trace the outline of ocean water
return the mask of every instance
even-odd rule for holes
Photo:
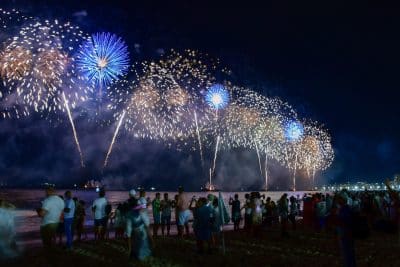
[[[40,219],[37,215],[36,208],[41,207],[41,203],[45,196],[44,190],[32,189],[0,189],[0,198],[9,202],[16,206],[16,210],[14,211],[15,217],[16,230],[17,234],[28,234],[32,232],[38,232],[40,227]],[[94,190],[71,190],[74,197],[84,200],[86,203],[86,213],[87,215],[85,225],[89,226],[93,224],[93,215],[91,209],[91,205],[98,195]],[[128,198],[128,191],[106,191],[106,197],[115,209],[117,204],[126,201]],[[305,191],[299,191],[295,192],[260,192],[275,201],[279,199],[283,193],[287,193],[289,196],[293,195],[302,197]],[[221,192],[225,203],[229,211],[228,204],[229,198],[237,193],[239,195],[239,199],[244,203],[244,195],[249,192]],[[194,196],[197,198],[207,196],[208,192],[186,192],[185,195],[188,202]],[[150,199],[154,199],[156,192],[147,192],[145,197],[150,197]],[[173,199],[177,192],[168,192],[170,199]],[[66,190],[57,190],[57,195],[63,195]],[[149,207],[149,214],[152,218],[151,204]],[[165,192],[160,191],[162,197]],[[218,192],[214,192],[212,193],[218,196]],[[174,215],[171,220],[175,220]]]

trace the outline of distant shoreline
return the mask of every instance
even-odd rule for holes
[[[227,193],[239,193],[262,192],[266,193],[270,192],[272,193],[281,192],[283,193],[288,192],[293,193],[300,192],[298,193],[311,192],[309,193],[320,192],[328,193],[331,191],[313,190],[295,190],[297,191],[289,190],[267,190],[269,191],[261,190],[245,190],[227,191],[223,190],[215,191],[206,191],[196,190],[198,191],[192,190],[186,190],[183,192],[190,193],[207,192],[211,193],[218,194],[218,192]],[[43,190],[46,188],[44,187],[34,187],[30,188],[24,187],[0,187],[0,191],[4,189],[5,190],[22,190],[26,191],[33,190]],[[68,190],[88,192],[95,192],[95,188],[88,189],[78,188],[59,188],[55,187],[55,190],[59,191]],[[148,189],[150,190],[143,190],[146,192],[166,192],[170,193],[174,192],[177,193],[177,189],[175,190],[164,190],[160,189],[152,190]],[[115,192],[122,192],[126,191],[127,193],[130,189],[129,188],[125,189],[107,189],[106,187],[106,191]]]

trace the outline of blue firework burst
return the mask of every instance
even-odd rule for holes
[[[303,125],[299,122],[295,121],[292,121],[288,123],[285,128],[285,138],[291,142],[295,142],[299,140],[303,137],[304,133],[304,129]]]
[[[229,103],[230,99],[229,93],[223,85],[219,84],[215,84],[209,88],[205,96],[206,102],[213,108],[217,110],[225,108]]]
[[[111,33],[95,33],[82,46],[76,60],[77,61],[77,65],[83,75],[91,82],[102,87],[105,87],[110,84],[121,76],[127,73],[129,66],[129,59],[127,47],[122,39]]]

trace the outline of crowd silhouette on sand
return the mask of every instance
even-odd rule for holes
[[[98,196],[90,206],[94,219],[94,238],[97,243],[109,238],[126,239],[130,258],[141,261],[151,256],[154,243],[158,235],[167,236],[171,235],[172,217],[174,217],[177,231],[177,239],[190,235],[189,220],[192,214],[193,220],[192,226],[198,253],[218,253],[223,226],[232,220],[234,231],[240,231],[241,221],[244,221],[243,229],[247,235],[257,237],[263,230],[276,225],[280,225],[280,232],[283,240],[289,235],[288,227],[295,231],[299,221],[306,227],[319,231],[334,229],[338,238],[344,266],[356,266],[354,240],[367,238],[371,230],[398,233],[400,223],[400,208],[399,193],[391,189],[389,182],[386,182],[387,191],[369,191],[351,192],[344,190],[330,194],[317,193],[288,198],[286,193],[276,202],[258,192],[246,193],[244,201],[240,201],[237,194],[229,199],[230,212],[228,212],[222,200],[213,194],[199,198],[186,199],[181,186],[172,200],[167,193],[157,193],[153,200],[147,198],[144,191],[129,190],[129,199],[113,208],[107,200],[105,189],[101,189]],[[45,189],[46,197],[36,212],[41,218],[40,233],[44,249],[51,251],[57,243],[70,250],[75,243],[88,238],[85,227],[85,202],[73,197],[71,191],[66,191],[63,197],[56,195],[54,188],[49,187]],[[14,229],[9,214],[15,207],[4,200],[0,200],[0,251],[2,257],[11,256],[16,246]],[[153,224],[151,228],[148,207],[152,205]],[[65,235],[65,243],[62,242]]]

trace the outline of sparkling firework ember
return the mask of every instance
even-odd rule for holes
[[[84,38],[84,34],[76,27],[67,22],[63,24],[56,20],[52,22],[47,20],[43,22],[34,21],[20,29],[19,33],[8,41],[7,45],[1,54],[0,63],[0,73],[4,84],[8,91],[2,100],[2,104],[6,102],[6,108],[3,112],[3,117],[10,117],[14,114],[17,118],[29,115],[31,109],[44,115],[61,110],[67,113],[72,129],[81,160],[81,166],[84,167],[83,157],[75,127],[72,117],[70,107],[75,107],[77,101],[86,101],[87,88],[81,85],[82,79],[76,75],[74,60],[70,56],[79,42]],[[18,111],[22,107],[22,114]]]
[[[125,116],[126,112],[127,111],[123,111],[123,112],[120,119],[119,120],[117,127],[114,134],[110,145],[107,153],[105,159],[103,166],[103,169],[107,166],[109,157],[112,151],[113,146],[115,142],[117,136],[123,120]]]
[[[0,25],[2,32],[0,41],[3,42],[11,36],[15,34],[15,32],[19,30],[21,26],[24,23],[29,20],[33,18],[31,17],[26,16],[19,11],[15,9],[7,10],[0,8]]]
[[[294,121],[292,122],[290,122],[286,127],[285,131],[285,135],[289,142],[296,142],[300,140],[303,136],[304,132],[304,128],[302,124],[298,122]]]
[[[285,143],[284,142],[284,135],[283,130],[282,123],[278,117],[272,117],[265,118],[264,122],[260,126],[259,130],[257,132],[256,139],[258,143],[262,146],[265,154],[264,168],[265,188],[268,191],[268,159],[270,158],[279,161],[280,152],[284,147]]]
[[[330,166],[333,161],[334,157],[334,153],[332,147],[331,138],[327,131],[325,130],[315,122],[305,124],[305,136],[302,142],[301,154],[300,156],[303,163],[303,167],[306,171],[309,178],[312,179],[312,187],[315,188],[315,176],[316,172],[320,170],[324,170]]]
[[[230,98],[229,93],[222,84],[215,84],[209,88],[206,95],[206,100],[209,105],[214,109],[217,110],[225,108],[229,103]]]
[[[73,26],[69,23],[60,24],[56,19],[54,22],[46,21],[42,22],[34,21],[28,25],[21,28],[18,34],[9,40],[5,48],[1,53],[0,64],[0,74],[7,91],[3,95],[2,103],[5,108],[3,111],[3,117],[17,117],[29,115],[31,107],[35,112],[39,112],[43,115],[60,110],[65,111],[65,106],[61,94],[63,91],[69,102],[71,107],[75,107],[77,103],[86,100],[87,91],[81,78],[75,73],[75,66],[73,58],[69,56],[82,40],[85,37],[78,27]]]
[[[197,115],[196,111],[194,111],[194,115],[196,130],[196,134],[198,139],[199,149],[201,161],[202,169],[204,169],[204,159],[202,145],[201,137],[199,128],[198,124]]]
[[[261,175],[265,181],[265,188],[268,189],[268,159],[271,158],[281,162],[282,154],[281,152],[285,147],[283,127],[282,127],[289,118],[296,118],[297,116],[293,108],[286,103],[277,98],[266,97],[247,88],[233,87],[232,90],[233,98],[232,102],[226,110],[223,120],[224,126],[227,130],[226,135],[223,139],[227,139],[231,147],[238,147],[254,149],[256,152]],[[265,152],[264,169],[261,163],[261,154]]]
[[[285,154],[286,156],[285,160],[288,167],[290,169],[293,171],[293,191],[296,191],[296,175],[297,169],[301,168],[302,164],[301,158],[299,155],[301,151],[301,141],[304,136],[304,126],[300,122],[296,121],[291,121],[286,125],[285,130],[285,136],[287,141],[286,144]]]
[[[68,117],[70,121],[72,129],[75,142],[77,146],[78,151],[80,156],[81,167],[84,167],[83,153],[82,152],[79,141],[78,137],[73,120],[70,109],[69,108],[68,100],[66,98],[64,93],[62,93],[62,95],[65,105],[67,111]]]
[[[198,141],[198,134],[202,135],[207,125],[212,113],[205,108],[206,104],[201,90],[210,86],[214,78],[210,73],[213,68],[205,64],[200,58],[196,52],[189,50],[182,54],[173,51],[168,55],[158,61],[150,62],[143,62],[135,80],[132,82],[130,91],[134,91],[129,98],[125,128],[131,131],[132,125],[137,125],[133,133],[135,137],[159,140],[166,143],[169,147],[173,146],[182,147],[190,147],[194,149],[199,146]],[[120,92],[126,99],[125,89]],[[115,103],[122,97],[117,95]],[[205,138],[199,138],[202,142]]]
[[[263,175],[262,166],[260,154],[257,143],[255,143],[255,147],[258,159],[259,167],[261,176]]]
[[[217,156],[219,149],[220,140],[220,136],[217,136],[215,150],[214,154],[212,170],[210,167],[210,177],[209,181],[210,187],[213,186],[212,179],[214,175],[215,177],[215,172],[216,166]]]
[[[96,33],[91,36],[91,38],[84,43],[77,57],[77,65],[82,74],[95,86],[99,86],[99,98],[102,99],[102,90],[128,72],[129,62],[128,50],[123,40],[115,35],[110,33]]]
[[[127,47],[122,39],[111,33],[95,33],[82,46],[80,51],[77,56],[77,64],[80,71],[92,84],[94,86],[99,88],[98,97],[100,104],[103,102],[103,88],[107,88],[107,86],[118,80],[123,75],[127,74],[129,67],[129,56]],[[120,127],[125,116],[125,110],[123,113],[118,123],[107,153],[103,166],[105,169],[117,135]],[[99,110],[100,106],[99,105],[96,114],[99,115]]]
[[[230,100],[230,96],[228,91],[223,85],[219,84],[213,84],[208,90],[205,96],[206,101],[211,108],[215,110],[215,117],[214,130],[216,137],[217,135],[213,162],[212,171],[210,171],[210,177],[209,182],[210,190],[213,185],[212,180],[213,176],[215,176],[216,162],[220,144],[221,135],[221,131],[219,120],[218,111],[223,109],[228,106]]]
[[[266,97],[250,89],[234,86],[220,77],[228,71],[217,68],[218,63],[190,49],[181,54],[174,51],[155,62],[141,62],[140,70],[132,69],[136,76],[132,82],[121,78],[128,73],[129,63],[128,50],[123,40],[115,35],[108,33],[98,33],[88,37],[78,28],[68,23],[60,24],[57,20],[40,22],[23,16],[17,11],[5,11],[0,8],[0,25],[3,29],[7,40],[0,54],[0,75],[5,88],[0,92],[1,114],[4,118],[27,116],[33,111],[47,117],[59,110],[66,112],[80,157],[81,166],[84,167],[84,159],[72,115],[71,109],[95,95],[93,103],[98,104],[98,95],[102,104],[104,89],[112,89],[107,91],[107,108],[115,114],[110,121],[117,121],[115,130],[103,164],[103,170],[107,165],[122,125],[136,137],[160,141],[169,147],[198,149],[203,172],[205,168],[205,155],[212,159],[209,165],[209,187],[213,188],[212,180],[215,176],[218,152],[223,149],[238,148],[255,149],[261,176],[265,175],[265,186],[268,190],[268,160],[273,159],[286,165],[293,173],[293,190],[296,190],[296,170],[305,169],[314,186],[315,173],[330,166],[334,157],[330,136],[324,129],[315,123],[298,123],[297,115],[291,106],[277,98]],[[261,162],[263,152],[265,156],[264,169]],[[224,83],[216,83],[216,76]]]
[[[132,72],[136,77],[132,82],[118,81],[110,92],[110,98],[113,103],[110,107],[115,111],[115,118],[120,116],[119,110],[126,110],[124,126],[134,137],[159,141],[170,147],[182,148],[199,149],[200,156],[203,166],[204,162],[202,142],[206,141],[202,135],[205,130],[212,113],[207,109],[202,90],[209,87],[215,78],[210,74],[214,64],[206,65],[204,60],[194,51],[188,50],[181,54],[173,51],[157,61],[145,62],[135,65]]]

